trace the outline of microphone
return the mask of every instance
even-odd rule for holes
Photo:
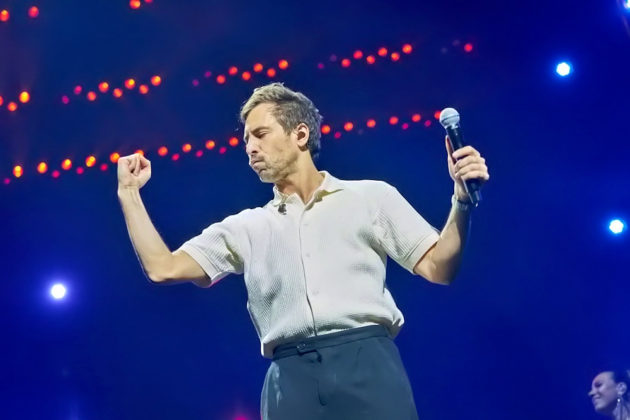
[[[441,111],[439,120],[441,125],[445,128],[451,146],[454,151],[464,147],[463,135],[460,125],[460,115],[454,108],[446,108]],[[472,204],[476,207],[482,199],[480,191],[480,184],[478,180],[466,180],[464,183],[466,191],[470,199]]]

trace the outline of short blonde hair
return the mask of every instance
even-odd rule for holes
[[[270,84],[256,88],[251,96],[243,105],[240,111],[240,121],[244,124],[250,112],[257,106],[264,103],[269,103],[274,104],[272,114],[287,134],[297,127],[301,123],[307,124],[309,130],[309,138],[307,142],[307,146],[313,158],[317,157],[321,148],[321,134],[320,129],[322,117],[318,110],[314,105],[312,101],[300,92],[296,92],[284,86],[284,84],[279,82],[275,82]]]

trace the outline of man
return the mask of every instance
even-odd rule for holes
[[[595,410],[598,413],[616,420],[630,420],[630,400],[628,390],[628,384],[630,384],[630,375],[628,371],[619,370],[617,371],[603,371],[596,375],[592,382],[591,389],[588,394],[591,400]]]
[[[473,178],[482,183],[489,179],[485,160],[470,146],[453,152],[447,142],[449,172],[455,183],[452,209],[441,235],[431,227],[394,188],[381,181],[343,181],[316,169],[313,159],[319,151],[321,115],[308,98],[277,83],[257,88],[240,111],[249,164],[263,182],[273,183],[274,199],[264,206],[246,210],[211,226],[173,252],[168,249],[153,226],[140,199],[139,190],[149,179],[151,172],[150,162],[140,154],[120,158],[118,165],[118,193],[131,239],[146,273],[153,283],[191,281],[200,286],[210,286],[230,273],[243,273],[248,293],[248,309],[260,339],[262,355],[273,360],[266,376],[261,399],[263,419],[416,419],[417,415],[410,385],[393,340],[404,320],[385,284],[385,263],[388,256],[409,270],[435,283],[449,284],[456,274],[468,228],[471,209],[463,182]]]

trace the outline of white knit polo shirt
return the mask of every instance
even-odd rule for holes
[[[385,280],[387,255],[411,272],[418,261],[438,240],[439,234],[393,187],[384,182],[371,180],[351,181],[338,180],[323,170],[324,181],[305,205],[297,194],[283,195],[274,186],[274,199],[263,207],[248,209],[209,226],[199,235],[184,243],[180,248],[198,262],[214,284],[229,273],[243,273],[248,295],[247,307],[261,342],[261,353],[270,359],[277,345],[301,338],[369,325],[380,324],[388,328],[393,337],[399,332],[404,320],[387,287]]]

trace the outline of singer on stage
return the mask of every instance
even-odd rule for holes
[[[243,106],[240,113],[249,164],[263,182],[273,184],[273,199],[264,206],[245,210],[213,224],[172,253],[159,236],[144,207],[139,191],[151,177],[150,161],[138,154],[120,158],[118,164],[118,194],[131,240],[147,276],[155,283],[191,281],[199,286],[209,287],[230,273],[243,273],[248,295],[248,309],[261,342],[261,353],[272,361],[265,378],[261,398],[261,414],[264,419],[340,419],[401,420],[418,418],[410,384],[393,339],[403,325],[403,318],[385,284],[386,260],[388,256],[411,272],[432,282],[447,285],[453,280],[459,267],[473,206],[467,193],[471,181],[481,185],[489,179],[488,167],[478,151],[468,145],[453,151],[447,138],[447,166],[455,185],[451,209],[444,227],[439,233],[390,184],[372,180],[346,181],[318,169],[313,162],[320,150],[320,113],[307,97],[277,82],[256,89]]]

